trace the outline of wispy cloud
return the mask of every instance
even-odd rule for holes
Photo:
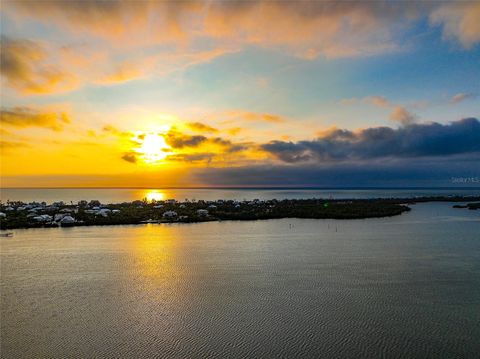
[[[390,120],[397,122],[403,125],[407,125],[411,124],[417,120],[417,116],[410,111],[404,106],[396,104],[391,101],[385,97],[381,96],[370,96],[362,98],[352,98],[339,100],[342,105],[352,105],[358,103],[366,103],[375,106],[375,107],[391,109],[389,116]]]
[[[60,44],[66,51],[52,50],[48,44],[27,40],[2,38],[2,73],[10,87],[24,94],[47,94],[67,91],[89,84],[111,85],[153,76],[160,76],[207,62],[252,46],[270,49],[308,60],[324,57],[330,58],[368,56],[398,51],[408,46],[402,36],[415,20],[428,17],[433,26],[442,26],[446,38],[455,38],[467,48],[471,48],[480,41],[480,31],[478,23],[480,8],[478,2],[464,2],[451,4],[377,1],[373,2],[337,2],[305,1],[295,3],[280,1],[276,2],[156,1],[97,1],[93,0],[45,1],[4,1],[3,12],[20,23],[34,20],[55,31],[62,31],[74,43],[82,43],[81,50],[68,44]],[[258,77],[259,87],[270,86],[264,77]],[[50,56],[53,51],[59,56]]]
[[[63,70],[57,64],[51,63],[46,49],[41,44],[27,40],[17,40],[2,36],[1,39],[1,74],[7,81],[8,85],[17,91],[24,94],[41,94],[67,91],[75,88],[78,84],[78,80],[70,73]]]
[[[82,86],[90,84],[110,86],[148,77],[164,76],[175,71],[184,70],[195,65],[208,62],[215,58],[228,54],[235,50],[228,46],[222,48],[193,50],[186,49],[177,51],[158,50],[152,54],[145,55],[114,49],[99,49],[87,45],[81,46],[57,46],[44,41],[40,42],[24,39],[13,39],[2,35],[1,48],[1,74],[8,86],[20,94],[35,95],[55,94],[74,90]],[[127,58],[121,61],[117,58]]]
[[[443,3],[438,7],[434,9],[430,15],[431,24],[443,26],[443,34],[445,38],[457,40],[467,49],[471,48],[476,44],[480,42],[480,2],[476,1],[459,1],[457,2],[451,2]]]
[[[104,125],[102,129],[103,132],[109,134],[107,133],[120,137],[131,137],[132,135],[132,134],[126,131],[123,131],[112,125]]]
[[[144,74],[143,70],[129,62],[123,62],[114,67],[115,69],[101,78],[94,81],[99,84],[103,84],[107,85],[120,83],[142,78]]]
[[[219,130],[213,127],[203,123],[199,122],[190,122],[186,124],[187,127],[192,130],[198,132],[215,133],[219,131]]]
[[[13,141],[1,140],[0,143],[0,150],[2,154],[9,153],[13,151],[18,149],[22,149],[31,146],[27,143],[18,141]]]
[[[30,1],[8,2],[6,8],[17,16],[31,18],[65,29],[75,34],[89,34],[108,40],[117,47],[173,43],[188,46],[200,38],[207,38],[218,43],[234,43],[240,46],[252,45],[277,48],[303,58],[308,59],[324,56],[333,58],[342,57],[362,56],[395,51],[403,45],[396,34],[411,21],[438,7],[432,4],[377,2],[330,2],[308,1],[298,3],[284,2],[231,2],[197,1],[190,2],[146,1],[139,2],[119,1],[100,2],[92,0],[65,1]]]
[[[209,163],[218,155],[214,153],[182,153],[180,154],[174,154],[167,156],[167,160],[170,161],[176,162],[197,163],[205,163],[205,162]]]
[[[378,107],[391,107],[392,105],[389,100],[384,97],[380,96],[370,96],[372,97],[367,97],[366,100]]]
[[[455,95],[449,100],[450,104],[457,104],[466,100],[471,99],[476,97],[476,95],[472,93],[459,93]]]
[[[287,119],[279,115],[268,113],[260,113],[248,111],[242,111],[239,110],[235,111],[229,111],[224,115],[230,119],[224,121],[228,123],[235,121],[239,121],[262,122],[276,124],[287,122]]]
[[[15,107],[13,108],[2,108],[0,114],[0,123],[4,126],[8,126],[20,128],[31,127],[40,127],[58,131],[63,130],[64,126],[70,124],[71,122],[67,114],[63,112],[46,112],[38,109],[27,107]]]

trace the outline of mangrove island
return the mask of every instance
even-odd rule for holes
[[[0,204],[0,229],[105,225],[135,224],[148,223],[185,223],[226,220],[252,220],[290,218],[331,219],[359,219],[394,216],[410,210],[409,205],[421,202],[438,201],[461,202],[480,200],[479,197],[448,196],[444,197],[392,198],[362,199],[323,199],[245,200],[241,201],[229,200],[205,201],[201,200],[195,201],[177,201],[173,199],[160,201],[135,200],[137,201],[114,204],[103,204],[96,200],[87,201],[83,200],[76,203],[55,202],[51,204],[35,202],[26,203],[9,201]]]

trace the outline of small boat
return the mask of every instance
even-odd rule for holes
[[[149,220],[144,220],[139,223],[145,224],[152,223],[156,223],[160,222],[158,220],[148,219]]]
[[[6,233],[0,233],[0,237],[13,237],[13,232],[8,232]]]

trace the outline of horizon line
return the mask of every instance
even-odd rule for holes
[[[358,189],[480,189],[480,186],[465,186],[461,187],[455,186],[406,186],[402,187],[398,186],[325,186],[196,186],[188,187],[174,186],[154,187],[148,186],[144,187],[140,186],[70,186],[34,187],[36,186],[28,187],[0,187],[0,190],[5,189],[149,189],[153,190],[192,189],[209,189],[213,190],[218,189],[353,189],[351,190]]]

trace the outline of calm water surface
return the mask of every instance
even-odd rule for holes
[[[14,238],[1,238],[1,349],[3,358],[43,358],[76,357],[131,358],[152,357],[167,358],[288,357],[373,358],[478,358],[480,351],[480,212],[452,209],[449,203],[416,204],[411,212],[393,218],[343,221],[290,219],[242,222],[219,222],[173,225],[155,225],[16,230]]]

